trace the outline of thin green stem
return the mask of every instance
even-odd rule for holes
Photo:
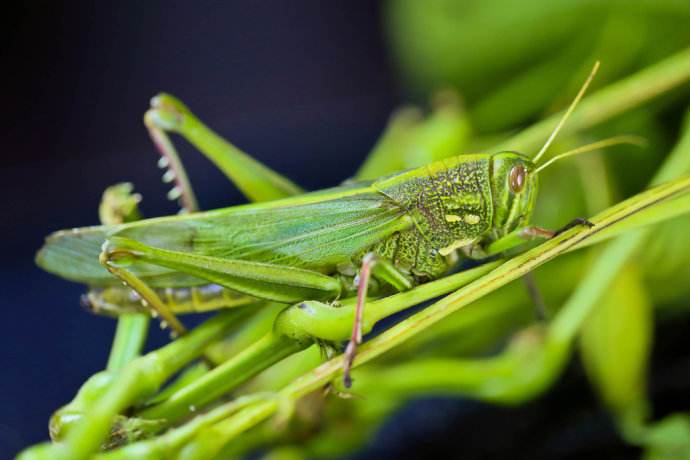
[[[677,87],[690,80],[690,49],[686,49],[652,66],[646,68],[631,76],[598,91],[582,101],[562,130],[562,134],[574,133],[579,132],[627,111]],[[524,152],[533,152],[548,138],[563,113],[557,113],[533,125],[495,147],[495,151],[506,150],[512,150]]]
[[[242,352],[205,374],[201,377],[180,389],[163,402],[143,410],[137,416],[150,419],[165,419],[173,421],[185,416],[235,388],[271,365],[296,352],[307,347],[311,342],[301,343],[281,334],[269,333]]]
[[[606,247],[581,282],[579,287],[563,307],[563,313],[552,323],[551,332],[554,339],[570,343],[586,317],[602,297],[621,269],[630,258],[640,249],[651,234],[651,228],[645,228],[623,236]],[[690,170],[690,111],[685,120],[683,135],[678,143],[662,166],[651,180],[650,185],[657,185],[675,178]],[[687,196],[683,196],[684,202],[690,202]]]
[[[227,442],[229,440],[241,433],[249,427],[256,425],[270,416],[278,410],[280,406],[278,399],[272,399],[254,405],[212,426],[200,433],[179,452],[178,460],[202,460],[214,457]]]
[[[94,458],[100,460],[120,460],[139,458],[171,458],[176,454],[182,445],[202,430],[226,418],[241,409],[271,398],[271,394],[253,394],[247,396],[243,396],[215,408],[206,413],[198,415],[189,422],[177,428],[171,429],[164,434],[155,438],[128,445],[120,449],[98,454]]]

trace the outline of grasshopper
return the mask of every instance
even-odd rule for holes
[[[245,299],[260,299],[291,304],[313,301],[333,303],[345,297],[357,296],[354,328],[345,352],[344,385],[350,386],[349,371],[362,336],[362,313],[366,297],[408,290],[421,283],[442,277],[463,258],[486,258],[510,249],[534,237],[552,237],[556,232],[529,225],[538,192],[538,172],[560,158],[631,140],[620,136],[563,153],[538,166],[539,161],[586,90],[597,69],[598,63],[536,157],[508,151],[461,155],[373,180],[353,182],[321,191],[303,193],[299,187],[233,147],[202,125],[180,101],[165,94],[154,99],[145,120],[154,141],[163,155],[162,166],[168,167],[167,178],[176,182],[170,198],[179,198],[187,211],[196,211],[196,200],[167,133],[177,131],[190,140],[225,172],[251,200],[261,202],[204,212],[194,212],[127,223],[64,230],[50,235],[36,257],[38,265],[49,272],[90,286],[90,302],[107,304],[106,293],[117,303],[140,301],[180,335],[186,331],[174,312],[186,295],[195,310],[204,310],[204,304],[216,300],[216,306],[231,306]],[[123,283],[135,293],[133,299],[128,297],[118,283]],[[566,227],[588,222],[576,219]]]

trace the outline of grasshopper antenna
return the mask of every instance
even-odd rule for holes
[[[572,102],[541,149],[534,158],[533,161],[535,165],[547,150],[577,105],[584,95],[588,87],[599,69],[600,61],[596,61],[588,77]]]
[[[571,150],[562,153],[555,156],[536,168],[535,173],[537,173],[557,161],[568,157],[590,152],[596,150],[622,144],[636,145],[637,146],[642,147],[647,144],[646,139],[639,136],[627,135],[621,135],[605,139],[581,146]]]

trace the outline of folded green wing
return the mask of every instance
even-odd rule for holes
[[[327,273],[333,271],[336,265],[349,262],[352,256],[395,232],[411,226],[404,210],[383,195],[369,188],[361,186],[335,189],[262,204],[240,206],[197,214],[151,219],[116,227],[95,227],[59,232],[49,237],[37,258],[38,264],[45,269],[62,277],[94,286],[111,284],[115,281],[97,262],[103,242],[110,236],[127,237],[151,246],[224,258],[260,261],[312,269]],[[132,265],[132,270],[153,286],[188,286],[203,282],[164,268]]]

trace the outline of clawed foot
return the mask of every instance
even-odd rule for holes
[[[554,237],[559,235],[564,232],[570,229],[581,225],[586,226],[590,228],[594,227],[594,224],[588,220],[584,218],[576,218],[561,228],[554,232]]]

